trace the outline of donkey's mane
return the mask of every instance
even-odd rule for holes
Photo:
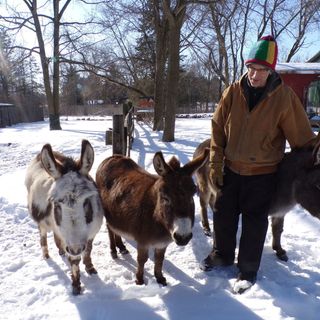
[[[79,171],[80,169],[80,161],[75,159],[71,157],[67,157],[63,156],[60,154],[57,155],[54,153],[55,158],[57,161],[61,166],[61,173],[64,174],[71,171]]]
[[[75,159],[71,157],[66,156],[61,153],[54,151],[53,150],[53,154],[55,159],[59,166],[59,168],[62,174],[66,174],[66,173],[71,171],[75,171],[75,172],[80,170],[80,161]],[[40,154],[37,156],[37,160],[40,161],[41,161]]]

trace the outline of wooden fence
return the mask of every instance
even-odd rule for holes
[[[10,126],[17,123],[21,122],[21,115],[18,109],[12,104],[0,104],[0,127],[5,127]]]
[[[42,108],[38,107],[30,107],[23,109],[16,106],[12,104],[6,103],[0,103],[0,128],[2,128],[10,126],[18,123],[27,122],[43,121],[44,119]]]

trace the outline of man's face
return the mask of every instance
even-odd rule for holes
[[[266,85],[267,79],[270,73],[270,70],[266,67],[262,65],[256,64],[251,64],[247,66],[248,70],[248,78],[250,83],[252,87],[256,88],[263,87]]]

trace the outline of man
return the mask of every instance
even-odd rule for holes
[[[214,238],[213,249],[206,259],[202,260],[201,268],[206,271],[216,267],[232,265],[235,259],[236,237],[240,213],[242,220],[242,230],[239,245],[237,264],[239,271],[238,277],[233,289],[235,293],[242,293],[255,283],[260,263],[268,225],[268,211],[276,183],[275,174],[277,166],[284,156],[286,139],[292,147],[300,147],[312,141],[315,137],[308,120],[307,116],[299,99],[291,89],[285,85],[275,70],[277,58],[277,45],[272,35],[261,38],[252,48],[245,63],[248,70],[240,79],[225,90],[213,116],[212,123],[210,154],[210,179],[219,189],[215,205],[214,220]]]

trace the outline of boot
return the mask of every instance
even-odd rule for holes
[[[230,266],[233,265],[234,261],[224,259],[221,255],[214,251],[213,251],[203,260],[201,261],[200,265],[200,269],[204,271],[209,271],[216,267],[226,266]]]

